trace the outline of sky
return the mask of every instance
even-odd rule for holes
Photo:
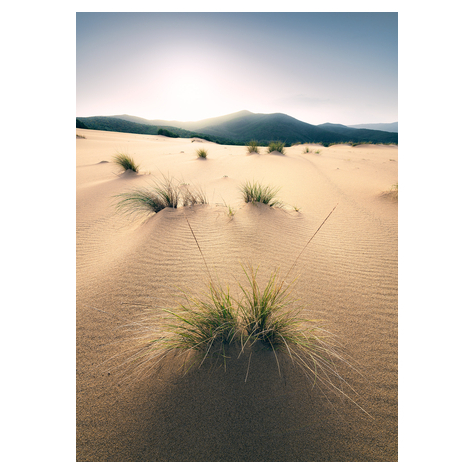
[[[314,125],[329,122],[347,125],[398,121],[398,13],[76,13],[76,117],[127,114],[149,119],[191,121],[215,117],[243,110],[259,113],[281,112]]]

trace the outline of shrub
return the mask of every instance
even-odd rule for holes
[[[285,153],[284,148],[284,146],[285,144],[281,142],[271,142],[268,147],[268,153],[275,151],[279,152],[283,154]]]
[[[246,203],[253,203],[260,202],[268,205],[271,207],[279,207],[283,205],[281,201],[274,199],[279,189],[268,186],[263,186],[262,184],[254,182],[245,182],[240,188],[243,198]]]
[[[251,141],[247,144],[246,144],[248,152],[249,153],[258,153],[259,155],[259,149],[258,142],[256,141]]]
[[[206,159],[207,157],[207,153],[208,153],[206,149],[202,148],[196,150],[196,154],[198,158]]]
[[[139,166],[134,160],[134,159],[127,154],[123,153],[118,153],[112,158],[114,158],[114,162],[121,167],[124,171],[131,170],[135,172],[139,172]]]

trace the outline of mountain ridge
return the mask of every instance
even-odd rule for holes
[[[75,118],[87,127],[122,132],[140,133],[156,135],[158,128],[167,128],[182,137],[200,136],[219,143],[223,143],[241,145],[253,140],[266,144],[273,141],[282,141],[288,145],[299,142],[304,143],[320,142],[324,144],[344,142],[397,143],[399,138],[397,133],[373,129],[351,127],[340,124],[325,123],[318,125],[314,125],[301,121],[284,113],[253,113],[245,109],[231,114],[195,121],[182,121],[150,120],[128,115],[81,117]]]

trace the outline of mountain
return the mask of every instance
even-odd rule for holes
[[[187,130],[197,131],[204,128],[209,127],[238,118],[253,115],[251,112],[244,110],[242,111],[222,116],[196,121],[177,121],[155,120],[149,120],[138,117],[126,115],[122,115],[110,116],[113,118],[121,119],[148,125],[165,126],[180,128]]]
[[[384,131],[362,128],[349,127],[339,124],[332,124],[328,123],[315,126],[301,121],[282,113],[258,114],[244,110],[233,114],[196,121],[183,122],[177,121],[152,120],[126,115],[103,117],[81,117],[77,118],[89,128],[122,132],[150,134],[157,134],[158,127],[165,128],[181,137],[201,137],[219,143],[240,145],[255,140],[265,146],[272,141],[284,141],[288,146],[294,143],[320,143],[325,144],[347,142],[398,143],[398,134]]]
[[[159,129],[165,127],[167,131],[161,135],[174,136],[188,138],[196,137],[221,144],[234,145],[242,145],[242,142],[236,142],[223,137],[212,136],[198,132],[187,130],[177,127],[170,126],[166,124],[162,127],[150,124],[150,120],[139,118],[141,122],[134,122],[131,120],[125,120],[110,116],[94,116],[92,117],[82,117],[76,118],[76,122],[81,124],[86,128],[97,130],[114,131],[124,133],[130,133],[150,135],[157,135]],[[133,116],[126,116],[131,119]]]
[[[382,131],[393,132],[398,133],[398,122],[395,122],[391,123],[382,123],[364,124],[352,125],[348,127],[357,128],[362,128]]]
[[[86,128],[89,128],[85,126],[85,124],[80,121],[81,120],[76,119],[76,128],[88,129]]]

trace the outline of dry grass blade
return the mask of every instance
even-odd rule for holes
[[[202,188],[194,187],[189,186],[191,185],[183,185],[181,192],[182,198],[182,202],[183,206],[189,206],[207,204],[208,202],[206,194]]]

